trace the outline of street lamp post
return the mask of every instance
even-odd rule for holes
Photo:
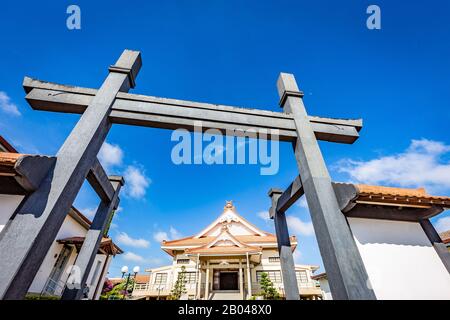
[[[128,266],[123,266],[121,269],[122,274],[122,278],[127,277],[125,288],[125,293],[122,298],[122,300],[124,300],[126,295],[128,296],[128,288],[130,280],[131,277],[136,278],[136,276],[140,270],[139,266],[135,266],[133,269],[133,272],[128,273],[129,269],[128,270]]]

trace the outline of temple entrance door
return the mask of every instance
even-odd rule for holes
[[[221,272],[220,273],[220,290],[239,290],[238,283],[238,272],[232,271],[233,272],[227,271],[223,271]]]

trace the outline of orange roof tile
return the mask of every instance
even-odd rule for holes
[[[150,275],[146,274],[137,274],[135,278],[134,277],[135,282],[139,284],[148,283],[150,279]]]
[[[362,201],[383,203],[390,204],[397,204],[423,206],[439,205],[446,207],[450,207],[450,197],[444,196],[433,196],[428,194],[424,188],[413,189],[403,188],[387,187],[358,184],[359,185],[355,185],[358,190],[358,197],[355,201]]]

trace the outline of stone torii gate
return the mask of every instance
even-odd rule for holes
[[[292,256],[289,256],[289,238],[284,239],[287,233],[284,211],[304,192],[306,196],[324,264],[327,271],[334,299],[375,299],[374,293],[367,285],[367,273],[344,217],[340,210],[330,177],[321,153],[317,140],[351,144],[359,137],[358,133],[362,126],[362,120],[346,120],[308,116],[303,101],[303,94],[298,88],[293,75],[281,73],[277,84],[281,107],[285,112],[278,112],[234,107],[131,94],[126,92],[135,86],[135,79],[141,67],[141,54],[136,51],[125,50],[115,64],[109,67],[109,73],[99,90],[57,84],[25,78],[23,85],[27,94],[26,99],[33,109],[49,111],[82,114],[78,122],[56,155],[56,162],[47,173],[36,191],[26,197],[15,213],[15,217],[0,236],[0,298],[5,299],[20,299],[24,297],[83,182],[96,167],[101,181],[107,177],[97,164],[97,155],[113,123],[172,129],[183,128],[194,131],[196,121],[202,121],[203,130],[214,128],[228,135],[241,135],[243,129],[263,129],[267,132],[277,131],[276,139],[293,143],[300,176],[286,192],[272,189],[272,214],[275,218],[278,239],[284,279],[289,299],[298,299]],[[99,208],[94,219],[94,224],[98,229],[102,229],[110,211],[117,203],[117,195],[123,180],[112,185],[105,182],[101,188],[105,200]],[[94,249],[92,236],[91,240],[86,239],[80,252],[83,256],[77,264],[82,270],[82,288],[92,263],[88,260]],[[80,299],[81,289],[66,289],[62,299]],[[271,134],[266,138],[271,139],[275,136]]]

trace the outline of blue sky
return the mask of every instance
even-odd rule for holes
[[[0,79],[0,133],[22,152],[55,154],[80,116],[34,111],[27,105],[21,85],[24,75],[49,81],[97,88],[108,73],[107,69],[125,48],[142,51],[143,64],[134,93],[280,111],[275,83],[280,71],[293,73],[305,95],[304,100],[309,114],[345,118],[364,118],[364,125],[360,139],[353,145],[321,143],[322,151],[334,180],[409,187],[425,186],[435,194],[450,195],[450,140],[448,133],[450,118],[450,45],[449,2],[432,0],[425,3],[396,1],[95,1],[40,1],[36,3],[4,2],[0,11],[1,66]],[[121,197],[120,209],[110,233],[127,253],[116,258],[110,270],[110,276],[118,276],[121,265],[151,267],[169,263],[168,255],[162,252],[156,239],[192,235],[200,230],[221,213],[226,200],[233,200],[239,213],[264,230],[273,231],[272,223],[260,218],[260,213],[268,210],[270,202],[266,192],[272,187],[286,187],[298,173],[291,145],[280,145],[280,171],[274,176],[261,176],[259,165],[173,165],[170,155],[175,143],[170,141],[170,131],[115,125],[108,136],[108,145],[101,153],[110,173],[126,174],[128,184]],[[291,232],[299,237],[297,262],[322,265],[306,208],[300,203],[289,211]],[[87,184],[76,199],[76,206],[88,215],[99,201]],[[66,7],[75,3],[81,7],[81,30],[67,30],[66,25]],[[382,30],[366,29],[366,9],[372,3],[381,7]],[[450,228],[450,214],[443,214],[433,221],[439,229]]]

